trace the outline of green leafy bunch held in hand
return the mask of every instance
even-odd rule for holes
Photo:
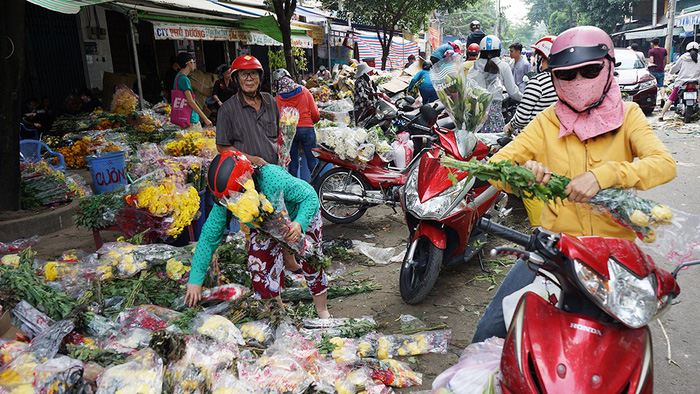
[[[542,185],[535,182],[535,174],[527,168],[504,161],[495,163],[480,162],[474,158],[468,161],[461,161],[445,156],[441,160],[441,164],[446,167],[468,172],[470,177],[488,181],[499,181],[503,184],[508,184],[515,195],[521,197],[536,197],[548,202],[555,202],[568,198],[565,190],[571,179],[554,173],[546,185]],[[661,225],[670,224],[674,216],[673,212],[666,206],[637,196],[631,191],[617,188],[602,189],[587,202],[597,210],[610,215],[615,222],[636,232],[638,237],[649,244],[657,239],[654,229]]]

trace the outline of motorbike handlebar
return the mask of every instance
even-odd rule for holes
[[[515,243],[527,248],[532,243],[532,237],[523,233],[493,222],[490,219],[482,218],[477,222],[476,227],[486,233],[491,234]]]

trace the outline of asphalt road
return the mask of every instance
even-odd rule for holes
[[[666,338],[658,321],[651,324],[654,347],[655,393],[700,393],[700,309],[697,303],[700,298],[700,289],[697,285],[700,281],[700,265],[681,272],[678,277],[681,293],[665,316],[660,319],[668,337]],[[677,177],[667,184],[656,187],[640,195],[692,214],[700,215],[700,172],[700,157],[697,153],[700,146],[700,122],[684,125],[672,122],[660,123],[649,117],[656,133],[671,152],[677,163]],[[663,259],[654,257],[657,264],[670,270],[673,266]],[[671,362],[668,361],[668,346],[670,341]]]

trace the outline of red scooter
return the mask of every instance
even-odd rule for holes
[[[661,269],[631,241],[593,236],[577,237],[538,229],[530,236],[482,218],[476,226],[483,232],[501,237],[523,247],[523,249],[503,247],[494,249],[491,253],[515,255],[525,260],[530,268],[542,275],[554,279],[561,290],[559,297],[551,295],[546,299],[528,290],[519,300],[505,340],[501,361],[501,386],[504,393],[651,393],[653,389],[652,339],[647,324],[667,311],[680,289],[675,279],[679,270],[687,266],[700,264],[700,261],[683,264],[672,273]]]
[[[423,301],[434,285],[442,266],[449,266],[463,263],[478,255],[487,235],[474,230],[474,224],[498,203],[497,209],[503,209],[507,201],[506,195],[500,192],[488,183],[468,178],[466,173],[448,170],[439,163],[442,154],[461,160],[468,160],[473,157],[481,160],[489,155],[490,149],[472,133],[447,129],[437,126],[429,138],[432,142],[418,160],[418,164],[411,167],[401,194],[401,203],[410,234],[408,248],[401,268],[399,280],[402,299],[410,305]],[[427,107],[425,116],[435,122],[438,113],[427,114],[431,107]]]

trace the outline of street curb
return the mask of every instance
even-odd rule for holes
[[[10,242],[22,238],[28,238],[37,235],[43,236],[73,226],[73,216],[78,209],[79,201],[74,199],[70,204],[65,205],[53,210],[30,216],[23,218],[4,221],[0,222],[0,242]]]

